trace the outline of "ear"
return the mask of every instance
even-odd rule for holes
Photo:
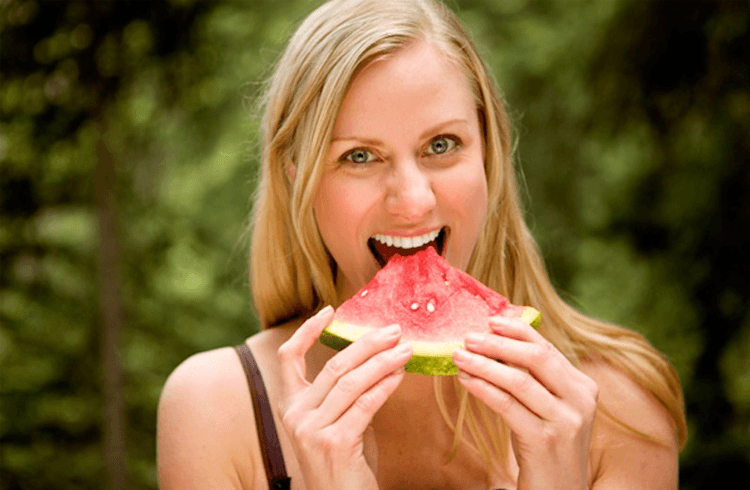
[[[288,164],[286,167],[286,174],[290,184],[293,184],[295,180],[296,176],[296,168],[293,164]]]

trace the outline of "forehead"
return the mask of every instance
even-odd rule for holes
[[[451,116],[468,118],[470,113],[475,113],[475,104],[466,76],[460,66],[431,44],[417,42],[401,49],[364,67],[353,79],[345,97],[334,128],[334,139],[344,131],[369,126],[378,121],[398,126],[417,124],[431,120],[445,119]]]

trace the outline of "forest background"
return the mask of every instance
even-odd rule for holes
[[[292,28],[319,2],[162,0],[157,2],[0,0],[0,489],[155,489],[155,410],[165,378],[183,359],[199,351],[238,343],[258,329],[248,294],[245,228],[258,163],[256,97]],[[681,489],[721,488],[720,482],[745,481],[750,469],[750,68],[749,3],[745,1],[543,0],[448,0],[472,33],[496,76],[511,111],[518,140],[517,158],[525,175],[528,218],[555,283],[564,296],[589,314],[639,330],[675,364],[685,390],[691,438],[681,456]]]

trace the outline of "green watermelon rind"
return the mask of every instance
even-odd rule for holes
[[[462,342],[429,342],[415,340],[411,342],[413,350],[413,356],[405,366],[406,372],[428,375],[441,375],[446,376],[455,375],[459,372],[452,359],[454,350],[464,347]],[[319,339],[322,343],[336,350],[341,350],[368,332],[371,328],[345,323],[335,319],[322,333]],[[522,311],[520,319],[537,329],[541,320],[541,315],[536,309],[526,306]]]
[[[541,321],[541,315],[539,311],[532,307],[526,306],[522,312],[520,319],[536,329],[538,329],[540,325]]]

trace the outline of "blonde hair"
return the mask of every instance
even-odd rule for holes
[[[537,247],[523,219],[512,155],[512,137],[507,115],[494,83],[470,38],[452,12],[435,0],[342,0],[325,3],[304,20],[290,40],[268,84],[263,101],[264,114],[261,125],[263,151],[261,171],[253,212],[250,268],[253,299],[263,328],[273,327],[295,317],[305,318],[325,304],[339,305],[342,300],[336,288],[337,268],[317,229],[312,206],[335,121],[351,80],[364,66],[419,40],[432,44],[462,68],[474,95],[485,143],[489,209],[487,219],[471,259],[467,272],[517,304],[533,305],[543,314],[540,332],[577,366],[589,359],[602,360],[625,371],[661,403],[673,419],[677,441],[681,448],[687,436],[681,388],[675,371],[668,361],[638,333],[583,316],[563,301],[551,285]],[[476,448],[487,458],[494,451],[495,461],[505,459],[507,448],[491,427],[505,427],[487,415],[483,405],[464,396],[458,423],[446,419],[460,437],[462,423],[465,419]]]

